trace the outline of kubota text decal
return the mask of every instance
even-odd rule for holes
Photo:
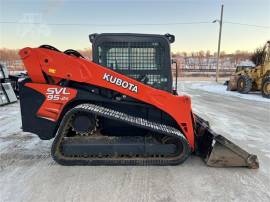
[[[121,87],[125,89],[127,89],[131,91],[131,92],[138,93],[138,86],[127,81],[123,80],[120,78],[118,78],[109,74],[105,73],[103,76],[103,79],[106,81]]]

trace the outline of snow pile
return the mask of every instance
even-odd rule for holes
[[[236,91],[227,91],[227,86],[219,84],[207,82],[208,83],[205,82],[201,83],[194,83],[189,87],[192,89],[197,89],[209,92],[220,94],[227,96],[232,96],[244,99],[251,100],[255,101],[266,102],[270,103],[270,99],[269,99],[262,97],[262,96],[260,92],[252,92],[248,94],[243,94],[239,93]]]

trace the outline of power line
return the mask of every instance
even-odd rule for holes
[[[224,21],[224,23],[237,25],[248,26],[252,27],[265,28],[270,29],[270,26],[260,25],[249,24],[234,22]]]
[[[145,23],[125,24],[102,24],[82,23],[48,23],[32,22],[28,22],[10,21],[0,21],[0,24],[11,24],[38,25],[42,25],[61,26],[87,26],[106,27],[112,27],[131,26],[164,26],[179,25],[183,25],[202,24],[210,24],[213,22],[209,21],[204,21],[184,22],[178,22],[158,23]],[[270,26],[263,25],[259,25],[242,23],[228,21],[224,21],[223,23],[237,25],[243,26],[247,26],[261,28],[270,29]]]
[[[176,25],[201,24],[208,24],[212,23],[210,21],[192,22],[178,22],[160,23],[146,23],[128,24],[100,24],[82,23],[45,23],[31,22],[27,22],[9,21],[0,21],[0,24],[27,24],[40,25],[42,24],[56,26],[163,26]]]

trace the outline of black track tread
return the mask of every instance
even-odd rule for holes
[[[117,111],[97,105],[91,104],[80,104],[67,112],[64,116],[62,120],[53,143],[51,151],[52,156],[55,161],[62,165],[177,165],[185,161],[189,157],[191,150],[189,145],[186,139],[182,133],[175,128],[162,124],[154,123],[142,118],[136,117]],[[63,137],[63,133],[65,132],[65,128],[71,116],[78,111],[84,111],[88,112],[93,113],[98,116],[102,116],[106,118],[124,122],[134,126],[139,127],[159,133],[168,135],[168,136],[177,138],[181,142],[183,143],[184,154],[177,157],[171,157],[159,159],[149,158],[148,159],[141,157],[140,159],[136,158],[123,159],[119,158],[98,158],[93,159],[85,158],[81,157],[80,159],[66,159],[59,155],[58,148]]]
[[[250,91],[252,87],[252,80],[248,77],[250,76],[245,75],[241,75],[238,80],[237,83],[237,89],[239,93],[246,94],[249,92],[250,92]],[[241,90],[240,84],[240,81],[243,80],[244,84],[244,86]]]

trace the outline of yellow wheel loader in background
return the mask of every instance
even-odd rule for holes
[[[270,41],[268,41],[265,45],[262,51],[260,62],[257,63],[255,67],[251,68],[236,69],[236,72],[232,74],[229,81],[227,90],[231,90],[232,91],[236,90],[240,93],[241,93],[245,94],[250,92],[251,91],[261,91],[263,97],[270,98]]]

